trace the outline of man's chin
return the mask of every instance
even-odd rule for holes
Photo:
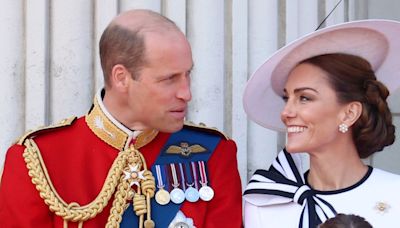
[[[183,120],[180,122],[171,123],[171,124],[167,126],[162,129],[159,129],[163,132],[168,133],[173,133],[178,131],[182,129],[184,124]]]

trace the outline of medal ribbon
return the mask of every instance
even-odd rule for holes
[[[207,185],[208,181],[207,176],[206,169],[204,161],[198,161],[199,170],[200,174],[201,182],[200,180],[201,185]]]
[[[192,174],[190,166],[190,164],[188,163],[183,164],[185,165],[185,172],[187,181],[186,183],[188,187],[189,185],[189,187],[194,185],[194,180],[193,182]]]
[[[191,165],[193,177],[194,181],[195,187],[197,190],[199,189],[198,184],[197,167],[195,162],[191,162]]]
[[[172,185],[175,189],[176,188],[179,186],[179,182],[177,176],[176,167],[175,169],[175,164],[170,164],[171,171],[173,180],[173,183]]]
[[[155,165],[157,178],[157,187],[160,189],[165,187],[163,180],[163,177],[160,165]]]
[[[185,177],[184,171],[182,163],[179,163],[180,174],[181,178],[181,183],[182,189],[185,191],[186,190]]]

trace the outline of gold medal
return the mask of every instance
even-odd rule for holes
[[[155,199],[157,203],[161,205],[165,205],[169,203],[170,201],[170,195],[167,191],[162,188],[161,188],[156,192],[155,197]]]
[[[164,169],[159,165],[155,165],[157,176],[157,187],[160,189],[156,192],[155,197],[155,199],[157,203],[161,205],[165,205],[169,203],[171,199],[169,192],[164,189],[165,185],[164,186],[163,175],[164,177],[163,173]]]

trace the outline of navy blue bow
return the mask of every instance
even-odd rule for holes
[[[290,155],[285,149],[277,155],[278,156],[271,166],[269,170],[257,170],[251,179],[244,193],[244,199],[250,203],[259,206],[264,206],[294,202],[299,204],[303,207],[299,222],[299,228],[308,227],[316,227],[327,219],[335,216],[337,211],[326,201],[316,195],[314,191],[309,186],[305,184],[304,177],[300,173],[298,169],[301,168],[301,161],[298,154]]]

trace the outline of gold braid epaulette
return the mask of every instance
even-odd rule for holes
[[[226,135],[226,134],[214,127],[208,127],[203,123],[199,123],[198,125],[193,123],[194,122],[189,121],[185,121],[184,126],[189,128],[196,129],[207,132],[216,134],[227,140],[231,139]]]
[[[28,131],[17,140],[16,143],[20,145],[23,145],[25,140],[28,138],[30,138],[44,131],[47,131],[71,125],[77,118],[76,116],[72,116],[72,117],[65,119],[56,124],[47,126],[40,127],[34,130]]]
[[[112,196],[118,184],[118,190],[115,196],[114,204],[106,227],[119,227],[119,222],[121,221],[122,215],[127,206],[126,201],[132,196],[129,196],[128,190],[130,186],[127,182],[122,180],[121,175],[128,162],[130,155],[130,150],[125,150],[120,152],[114,161],[109,171],[105,182],[100,192],[94,201],[86,205],[81,206],[75,202],[67,204],[58,194],[51,181],[47,170],[41,155],[39,149],[33,139],[25,139],[24,144],[26,147],[23,156],[29,171],[28,173],[31,178],[33,184],[35,184],[36,188],[39,192],[40,196],[49,207],[50,210],[64,219],[64,227],[68,226],[68,221],[79,222],[79,227],[82,227],[83,222],[94,217],[103,210]]]

